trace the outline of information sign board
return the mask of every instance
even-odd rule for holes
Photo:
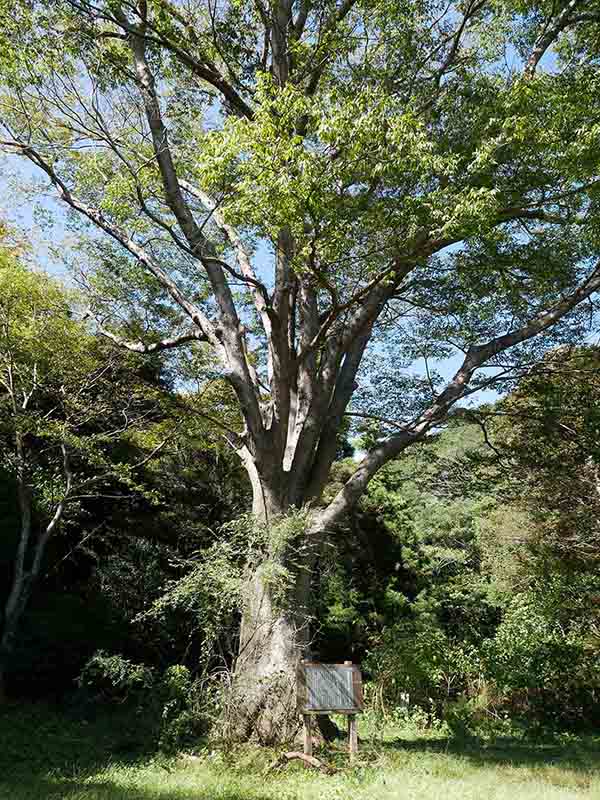
[[[300,709],[304,713],[334,713],[355,714],[362,711],[363,702],[362,697],[362,681],[359,668],[349,662],[342,664],[326,664],[315,662],[302,662],[299,678],[298,692]]]

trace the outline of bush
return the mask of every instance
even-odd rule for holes
[[[392,626],[384,631],[376,649],[371,654],[365,666],[373,673],[375,686],[373,692],[375,703],[381,710],[397,707],[406,703],[406,695],[411,706],[421,708],[432,716],[441,718],[444,705],[448,700],[471,690],[480,677],[480,665],[478,653],[474,647],[462,642],[453,641],[434,621],[421,620],[417,623],[409,621]]]
[[[100,650],[87,662],[77,680],[79,687],[97,700],[109,702],[126,702],[132,700],[140,701],[146,694],[154,689],[156,680],[155,671],[143,665],[135,664],[117,654],[110,655],[104,651]]]
[[[200,682],[193,679],[188,668],[182,665],[171,665],[164,673],[157,688],[157,694],[162,705],[162,722],[159,740],[160,749],[164,751],[173,751],[192,744],[208,731],[207,699],[201,689]]]
[[[432,719],[444,719],[452,731],[461,737],[478,735],[491,736],[506,732],[510,724],[525,721],[552,729],[580,728],[596,724],[600,719],[600,676],[598,672],[598,639],[594,622],[596,610],[578,609],[585,601],[585,586],[565,586],[565,581],[555,576],[512,597],[494,634],[478,644],[450,636],[433,614],[422,613],[384,630],[366,664],[373,676],[372,706],[383,712],[408,702],[411,709],[420,708]],[[567,614],[565,598],[567,590],[575,596]]]
[[[496,684],[498,693],[504,698],[504,705],[515,715],[527,715],[552,724],[578,724],[589,718],[595,706],[597,715],[600,684],[597,667],[598,654],[595,647],[590,646],[589,630],[573,621],[569,624],[542,605],[537,595],[527,592],[513,599],[494,638],[485,643],[483,650],[486,676]]]
[[[136,664],[119,655],[98,651],[86,664],[78,679],[79,686],[90,702],[128,703],[139,712],[152,719],[159,748],[166,752],[172,752],[191,745],[207,732],[209,704],[198,680],[193,678],[188,668],[183,665],[171,665],[163,673],[141,664]]]

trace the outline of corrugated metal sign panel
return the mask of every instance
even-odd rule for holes
[[[361,704],[356,696],[354,673],[353,667],[334,664],[305,664],[305,707],[307,711],[330,710],[356,710]]]

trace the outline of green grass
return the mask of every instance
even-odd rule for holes
[[[460,742],[433,734],[428,736],[406,729],[368,730],[364,723],[359,762],[351,768],[343,750],[330,750],[321,757],[340,768],[334,776],[323,776],[292,762],[277,772],[264,773],[276,754],[246,746],[226,753],[201,746],[195,755],[167,759],[155,755],[140,720],[122,713],[103,714],[93,721],[85,721],[54,712],[42,706],[10,707],[0,710],[0,800],[210,800],[409,800],[566,800],[578,798],[600,798],[600,738],[571,738],[569,742],[507,740],[490,745]]]

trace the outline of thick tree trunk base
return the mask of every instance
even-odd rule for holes
[[[300,719],[296,705],[296,687],[295,674],[287,670],[282,670],[256,679],[245,675],[235,674],[232,690],[227,698],[221,734],[228,741],[255,741],[262,745],[269,746],[292,743],[297,737],[300,730]]]
[[[300,717],[297,710],[297,669],[302,656],[293,622],[289,617],[283,615],[271,621],[263,619],[249,637],[247,626],[244,632],[248,637],[238,659],[231,690],[226,706],[224,733],[229,740],[255,740],[264,745],[286,744],[294,740],[300,728]]]
[[[287,596],[285,600],[286,609],[281,609],[281,600],[275,602],[272,580],[261,568],[248,581],[240,638],[240,650],[234,673],[231,692],[226,704],[222,733],[229,740],[254,740],[265,745],[281,745],[294,741],[300,729],[301,721],[297,706],[297,678],[300,661],[305,657],[308,635],[306,615],[299,610],[300,606]]]

